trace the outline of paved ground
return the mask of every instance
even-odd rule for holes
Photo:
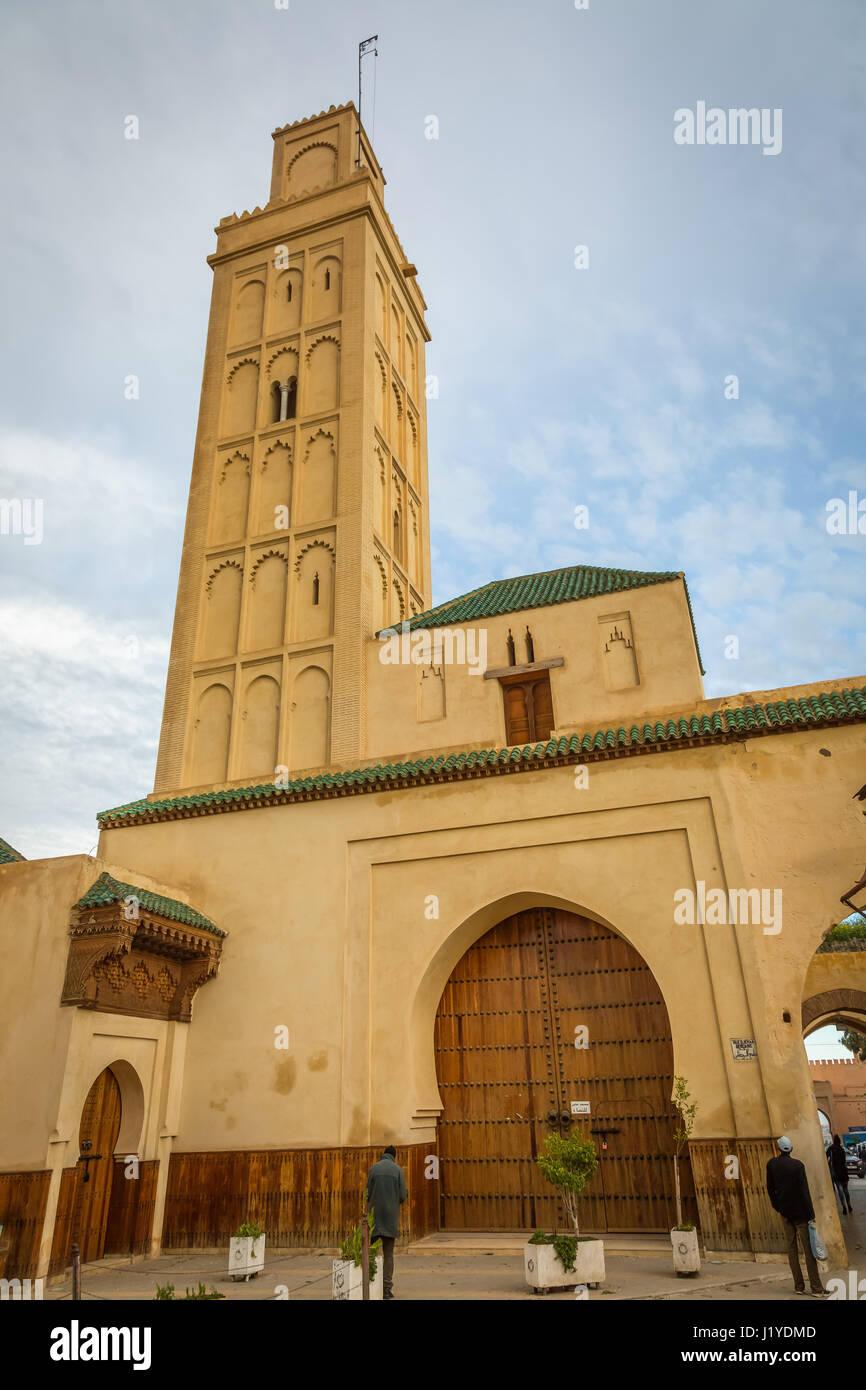
[[[331,1296],[331,1252],[269,1250],[263,1274],[248,1283],[234,1283],[226,1273],[227,1253],[178,1253],[132,1263],[114,1258],[84,1267],[83,1288],[85,1299],[153,1299],[157,1284],[173,1283],[182,1298],[186,1287],[203,1282],[231,1299],[271,1300],[288,1295],[291,1300],[328,1300]],[[665,1240],[613,1238],[606,1242],[606,1281],[601,1289],[590,1291],[590,1300],[730,1300],[807,1302],[794,1296],[787,1261],[764,1263],[730,1260],[704,1262],[697,1279],[678,1279],[673,1275],[669,1245]],[[395,1294],[406,1300],[533,1300],[538,1303],[574,1298],[568,1290],[537,1298],[528,1291],[523,1278],[522,1237],[506,1236],[437,1241],[435,1237],[397,1253]],[[853,1180],[850,1186],[855,1215],[843,1218],[851,1265],[866,1280],[866,1180]],[[45,1299],[69,1299],[71,1290],[68,1279],[45,1290]],[[848,1270],[829,1270],[825,1279],[840,1276],[848,1283]],[[643,1254],[625,1254],[625,1250],[643,1249]]]

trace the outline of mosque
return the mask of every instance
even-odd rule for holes
[[[363,1173],[385,1143],[395,1144],[409,1184],[404,1235],[552,1228],[559,1212],[533,1161],[549,1130],[593,1137],[601,1164],[582,1201],[582,1230],[646,1235],[673,1225],[673,1077],[685,1077],[698,1117],[681,1166],[686,1208],[708,1251],[779,1252],[782,1232],[764,1191],[764,1163],[784,1130],[807,1165],[820,1227],[835,1263],[846,1261],[803,1044],[803,1033],[834,1019],[866,1020],[866,952],[831,950],[823,939],[863,861],[861,812],[851,796],[866,779],[866,676],[708,699],[685,575],[577,566],[492,582],[431,607],[426,426],[426,302],[384,205],[384,176],[351,103],[275,130],[269,201],[218,223],[205,363],[155,785],[151,793],[100,814],[98,854],[28,860],[0,841],[0,1208],[10,1277],[62,1273],[74,1241],[85,1258],[224,1246],[241,1220],[257,1219],[272,1246],[335,1246],[357,1218]],[[710,894],[737,909],[711,919]]]

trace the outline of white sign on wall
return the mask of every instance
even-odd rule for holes
[[[757,1058],[757,1050],[755,1040],[750,1038],[731,1038],[732,1053],[735,1060],[744,1060]]]
[[[589,1115],[591,1112],[589,1101],[572,1101],[570,1106],[572,1115]]]

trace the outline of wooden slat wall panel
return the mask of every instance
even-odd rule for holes
[[[217,1153],[175,1153],[171,1155],[162,1240],[164,1249],[223,1247],[242,1221],[253,1218],[265,1230],[269,1246],[336,1246],[359,1219],[368,1168],[381,1157],[382,1147],[357,1149],[256,1151]],[[428,1144],[397,1147],[397,1161],[405,1169],[409,1198],[401,1214],[401,1233],[413,1239],[438,1228],[437,1183],[424,1177],[425,1159],[436,1147]]]
[[[744,1195],[746,1214],[753,1251],[757,1253],[785,1253],[787,1246],[784,1225],[780,1216],[771,1206],[766,1188],[766,1165],[768,1160],[777,1155],[778,1149],[773,1139],[738,1140],[738,1151],[740,1158],[740,1172]]]
[[[722,1250],[748,1250],[754,1253],[784,1253],[786,1247],[783,1223],[771,1206],[766,1190],[766,1162],[778,1152],[772,1139],[741,1139],[734,1140],[692,1140],[690,1146],[700,1215],[699,1222],[705,1248]],[[739,1177],[735,1179],[725,1177],[727,1156],[735,1156],[739,1163]]]
[[[127,1158],[115,1158],[107,1220],[104,1254],[143,1254],[149,1251],[158,1169],[158,1161],[139,1162],[137,1178],[126,1177]]]
[[[72,1241],[72,1223],[78,1200],[77,1189],[83,1172],[76,1166],[62,1170],[61,1182],[55,1221],[49,1270],[50,1275],[62,1273],[70,1263],[70,1248]]]
[[[10,1243],[5,1260],[5,1278],[35,1278],[51,1172],[44,1170],[35,1172],[0,1173],[0,1224],[3,1228],[2,1241]]]
[[[699,1225],[705,1249],[724,1251],[746,1250],[750,1248],[749,1233],[742,1181],[725,1178],[726,1158],[731,1155],[738,1156],[736,1142],[732,1140],[692,1140],[689,1145],[693,1173],[699,1211]]]

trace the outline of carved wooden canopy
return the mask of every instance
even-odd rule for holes
[[[184,905],[116,882],[104,874],[73,910],[66,974],[60,1003],[114,1013],[189,1022],[193,997],[200,986],[217,972],[225,933]]]

